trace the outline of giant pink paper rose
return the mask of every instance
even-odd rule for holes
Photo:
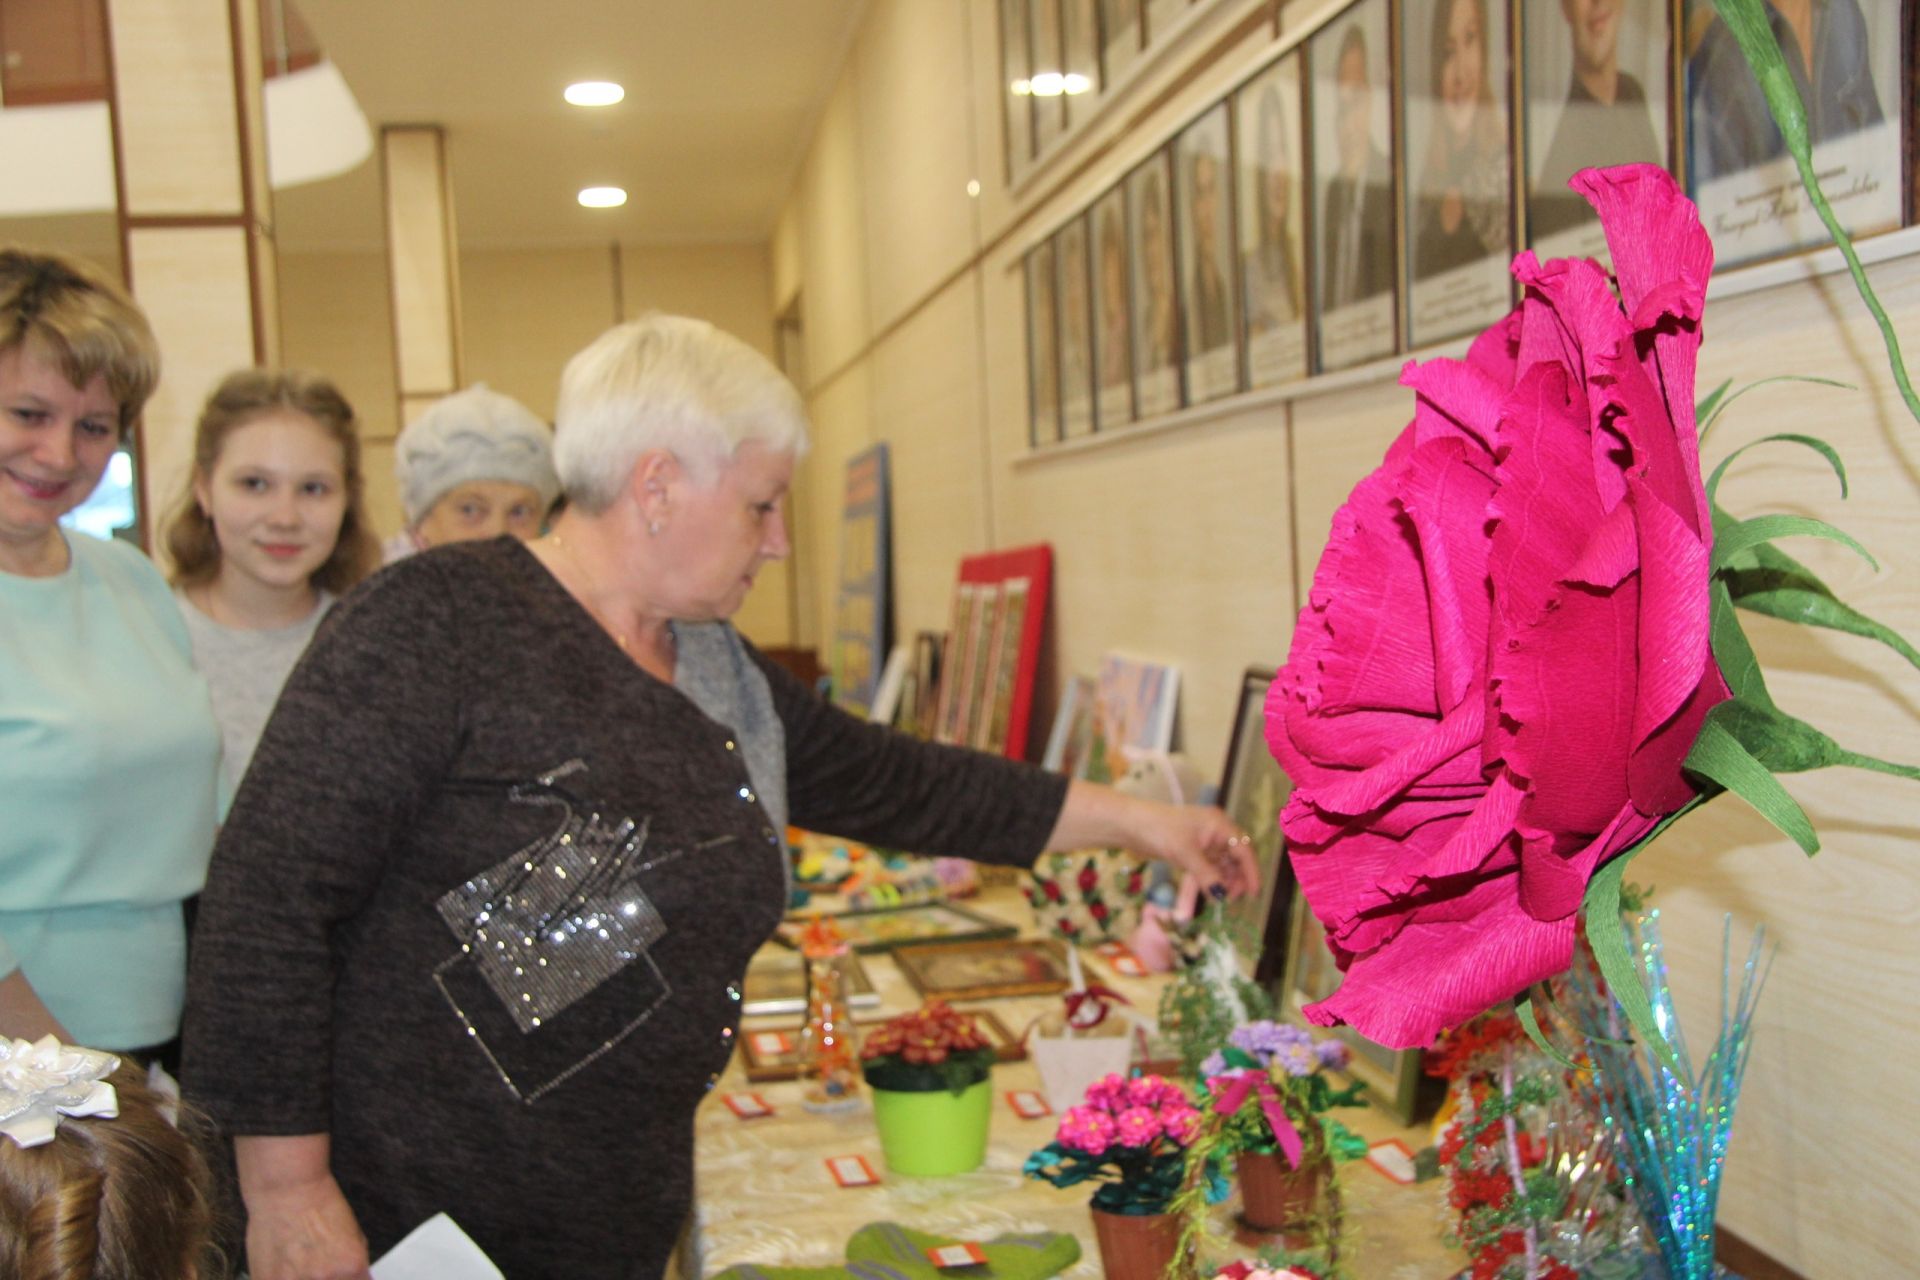
[[[1416,392],[1414,419],[1337,513],[1285,666],[1266,700],[1268,742],[1296,788],[1281,817],[1299,881],[1347,978],[1336,993],[1305,1011],[1318,1024],[1348,1023],[1379,1044],[1412,1048],[1570,964],[1577,908],[1595,869],[1639,841],[1695,794],[1681,766],[1707,711],[1729,694],[1709,651],[1710,518],[1697,456],[1693,371],[1713,250],[1694,209],[1661,168],[1634,166],[1582,173],[1573,183],[1600,212],[1618,276],[1619,297],[1595,262],[1515,260],[1526,299],[1458,360],[1408,364],[1401,381]]]

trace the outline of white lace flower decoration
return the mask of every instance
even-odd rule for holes
[[[35,1042],[0,1035],[0,1132],[24,1149],[53,1141],[61,1116],[115,1118],[118,1114],[116,1090],[104,1080],[121,1064],[113,1054],[61,1044],[50,1034]]]

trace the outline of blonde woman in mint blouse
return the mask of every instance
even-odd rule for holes
[[[140,1055],[176,1039],[186,974],[182,901],[199,890],[212,844],[219,742],[204,683],[192,668],[185,625],[160,574],[133,547],[63,531],[57,521],[90,495],[157,381],[157,353],[147,322],[118,289],[89,266],[55,256],[0,249],[0,1033],[32,1038],[52,1032],[65,1042]]]

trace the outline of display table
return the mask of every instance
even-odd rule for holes
[[[738,1263],[826,1266],[843,1261],[846,1241],[860,1226],[888,1220],[924,1231],[980,1241],[1005,1232],[1071,1232],[1082,1242],[1082,1259],[1064,1275],[1097,1278],[1101,1273],[1087,1204],[1091,1186],[1062,1190],[1020,1173],[1028,1154],[1051,1140],[1058,1117],[1022,1119],[1007,1105],[1006,1092],[1040,1087],[1031,1062],[1002,1063],[993,1071],[994,1109],[988,1155],[980,1171],[950,1177],[924,1179],[892,1175],[884,1162],[868,1104],[851,1113],[821,1116],[802,1109],[798,1082],[751,1084],[738,1053],[696,1118],[696,1206],[680,1262],[686,1276],[704,1276]],[[1340,1181],[1347,1207],[1347,1260],[1352,1274],[1372,1280],[1439,1280],[1460,1270],[1465,1258],[1442,1244],[1445,1210],[1443,1183],[1397,1184],[1363,1161],[1343,1167]],[[916,1007],[920,1000],[887,954],[863,957],[887,1015]],[[1412,1149],[1426,1143],[1424,1131],[1404,1130],[1382,1112],[1369,1108],[1340,1112],[1340,1119],[1372,1142],[1398,1137]],[[1017,1035],[1040,1013],[1059,1007],[1058,997],[984,1001],[955,1007],[990,1009]],[[862,1155],[882,1180],[878,1186],[841,1189],[825,1162],[845,1155]],[[1000,889],[967,905],[1028,928],[1027,909],[1017,893]],[[1126,979],[1103,971],[1103,979],[1145,1011],[1154,1009],[1164,978]],[[728,1092],[756,1092],[775,1109],[770,1117],[742,1121],[720,1099]],[[797,1018],[748,1019],[742,1033],[797,1022]],[[1233,1204],[1222,1206],[1222,1225]]]

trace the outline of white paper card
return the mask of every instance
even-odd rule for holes
[[[503,1274],[447,1214],[441,1212],[418,1227],[370,1268],[374,1280],[504,1280]]]

